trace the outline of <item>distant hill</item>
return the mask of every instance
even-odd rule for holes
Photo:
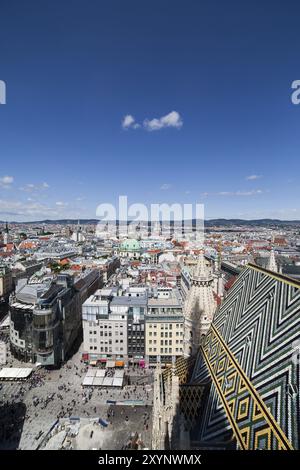
[[[205,227],[222,226],[263,226],[300,226],[300,220],[291,220],[269,219],[258,219],[254,220],[236,219],[210,219],[205,221]]]
[[[257,219],[253,220],[237,219],[230,219],[219,218],[215,219],[211,219],[205,220],[205,228],[214,227],[224,227],[249,226],[273,227],[278,226],[300,226],[300,220],[291,220],[269,219]],[[78,221],[80,225],[95,225],[100,221],[97,219],[62,219],[52,220],[46,219],[44,220],[35,221],[29,222],[18,222],[14,221],[8,222],[13,224],[28,225],[58,224],[65,225],[73,225],[78,223]],[[5,224],[7,221],[0,221],[0,224]]]

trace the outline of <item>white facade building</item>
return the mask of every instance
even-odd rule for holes
[[[110,306],[110,300],[101,296],[101,290],[98,290],[83,303],[82,310],[83,332],[83,337],[84,353],[88,354],[94,360],[106,358],[110,358],[114,360],[120,359],[127,360],[127,327],[128,307],[124,306]]]

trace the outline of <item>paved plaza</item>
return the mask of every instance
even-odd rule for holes
[[[81,352],[79,351],[59,370],[48,371],[43,369],[36,370],[28,380],[23,382],[0,382],[0,449],[37,449],[55,422],[71,417],[78,417],[84,419],[101,418],[108,421],[108,427],[104,429],[98,444],[85,442],[85,433],[82,429],[79,436],[73,443],[73,448],[88,448],[92,445],[98,448],[104,448],[108,441],[116,448],[121,448],[132,432],[140,432],[143,439],[149,446],[151,432],[150,419],[153,401],[152,371],[129,368],[125,373],[127,384],[122,389],[83,387],[82,382],[88,368],[81,361]],[[17,367],[31,365],[20,363],[13,358],[9,357],[9,363],[6,367],[12,366]],[[110,432],[115,438],[106,439]]]

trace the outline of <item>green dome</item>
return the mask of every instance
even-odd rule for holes
[[[140,248],[140,243],[135,239],[128,239],[124,241],[123,241],[120,247],[120,250],[123,251],[140,251],[141,247]]]

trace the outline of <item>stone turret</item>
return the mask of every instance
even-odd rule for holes
[[[187,297],[184,310],[185,320],[184,353],[186,357],[196,352],[200,344],[201,339],[207,332],[211,324],[216,307],[216,303],[213,292],[213,277],[206,264],[204,253],[200,252],[195,269],[193,273],[191,287]]]
[[[269,271],[278,272],[278,267],[276,262],[275,255],[273,248],[272,248],[270,252],[269,260],[268,261],[267,266],[266,266]]]

